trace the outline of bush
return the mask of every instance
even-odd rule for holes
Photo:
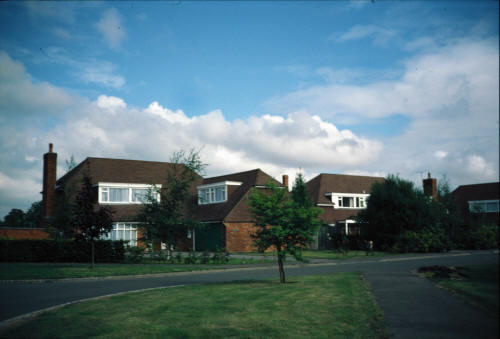
[[[128,262],[135,263],[139,263],[142,259],[144,255],[146,247],[141,247],[133,246],[128,248],[128,254],[126,258]]]
[[[197,260],[198,260],[198,256],[196,252],[194,251],[190,251],[188,256],[184,258],[184,263],[187,264],[196,264]]]
[[[426,227],[417,231],[405,231],[395,239],[396,241],[392,248],[392,251],[401,253],[414,252],[420,252],[424,253],[431,252],[441,252],[450,250],[451,247],[448,239],[443,229],[436,227]]]
[[[456,248],[465,249],[487,249],[498,248],[499,244],[499,237],[498,226],[492,225],[484,225],[475,227],[471,226],[463,226],[457,234],[457,235],[454,239],[454,243]]]
[[[80,240],[76,241],[68,240],[22,240],[0,239],[0,262],[89,262],[91,259],[91,247],[90,242]],[[95,256],[96,262],[120,262],[124,260],[124,255],[125,251],[123,241],[97,240],[95,243]]]

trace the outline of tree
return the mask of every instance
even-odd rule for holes
[[[41,227],[42,223],[43,214],[42,213],[42,203],[43,202],[40,201],[32,203],[32,204],[26,213],[25,216],[26,225],[29,227]]]
[[[422,191],[415,188],[412,182],[405,180],[393,175],[389,175],[384,182],[377,182],[373,184],[370,195],[367,201],[367,208],[360,212],[357,218],[359,222],[365,224],[365,228],[366,234],[370,239],[374,240],[376,245],[383,248],[393,246],[398,236],[404,231],[416,231],[421,229],[425,226],[430,226],[436,223],[432,210],[433,200],[426,196]]]
[[[171,250],[179,238],[185,236],[188,230],[199,227],[199,223],[186,213],[186,207],[189,200],[195,200],[190,190],[194,181],[202,174],[206,165],[201,162],[198,151],[192,150],[188,153],[183,151],[175,152],[172,156],[170,162],[174,165],[166,172],[166,179],[164,185],[160,188],[154,185],[149,189],[144,201],[143,206],[138,216],[138,220],[142,221],[142,228],[145,234],[146,239],[152,241],[159,241],[166,244],[167,248],[167,257],[171,258]]]
[[[91,178],[87,172],[83,175],[81,189],[76,196],[75,207],[72,222],[74,229],[81,233],[78,234],[91,243],[91,267],[94,268],[95,258],[95,240],[100,238],[100,236],[110,232],[113,228],[112,217],[113,211],[107,207],[101,207],[97,209],[94,207],[95,197]]]
[[[4,223],[3,223],[5,227],[16,228],[21,228],[25,227],[25,213],[20,209],[13,208],[4,218]]]
[[[310,243],[314,234],[316,233],[321,223],[317,218],[321,210],[315,207],[307,194],[306,186],[300,173],[295,181],[290,200],[290,196],[285,188],[276,186],[274,183],[269,183],[264,190],[253,189],[249,199],[249,202],[257,230],[252,236],[254,243],[260,252],[263,252],[270,247],[274,247],[277,253],[280,278],[280,283],[285,283],[285,275],[283,264],[287,253],[293,256],[298,260],[303,260],[301,255],[302,249]]]
[[[66,159],[65,161],[66,173],[71,171],[71,170],[77,166],[76,162],[73,155],[71,155],[70,159]]]

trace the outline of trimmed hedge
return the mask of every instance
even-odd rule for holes
[[[0,262],[91,262],[91,243],[83,240],[22,240],[0,239]],[[97,240],[95,243],[95,262],[122,262],[124,259],[125,250],[123,241]]]

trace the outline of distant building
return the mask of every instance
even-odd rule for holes
[[[467,185],[462,185],[455,189],[452,193],[455,198],[460,210],[461,219],[463,225],[468,225],[476,223],[491,224],[499,225],[499,182],[494,182],[492,183],[487,183]]]

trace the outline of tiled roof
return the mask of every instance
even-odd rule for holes
[[[314,203],[321,204],[331,204],[331,200],[324,194],[334,192],[340,193],[365,193],[369,194],[371,191],[371,186],[376,182],[383,182],[385,179],[381,177],[359,176],[353,175],[331,174],[324,174],[319,174],[319,175],[307,182],[307,186],[309,194]]]
[[[452,193],[454,195],[460,200],[466,201],[477,200],[494,200],[499,199],[499,182],[494,182],[492,183],[487,183],[467,185],[462,185],[455,189]]]
[[[228,192],[228,200],[223,203],[200,205],[196,208],[196,217],[201,221],[251,221],[251,217],[249,209],[245,202],[252,187],[259,186],[263,186],[270,182],[273,182],[281,187],[281,183],[259,169],[255,169],[248,171],[203,179],[203,184],[208,184],[226,181],[231,181],[242,182],[241,186],[236,186],[232,192]]]
[[[57,181],[58,185],[65,184],[67,180],[79,174],[82,175],[87,168],[92,179],[93,183],[102,182],[129,183],[161,184],[165,181],[168,171],[176,166],[184,166],[165,162],[159,162],[132,160],[88,157],[80,164]]]

